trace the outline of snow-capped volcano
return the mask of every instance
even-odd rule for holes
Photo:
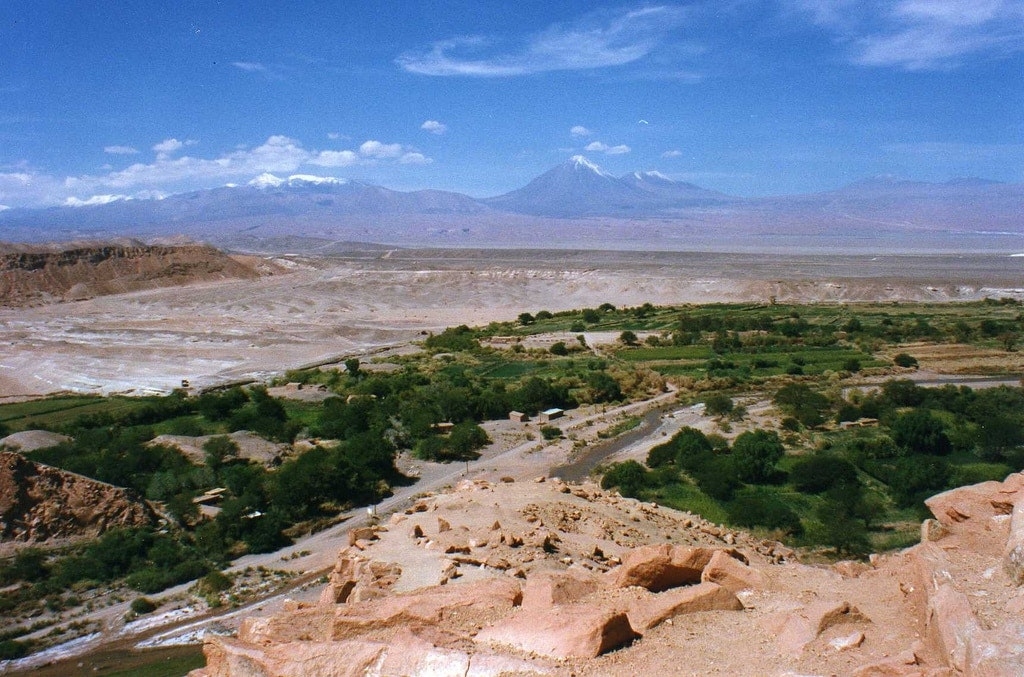
[[[563,217],[599,215],[606,216],[639,216],[680,206],[692,206],[697,202],[720,202],[733,199],[725,195],[705,190],[691,184],[675,181],[657,172],[637,172],[620,178],[607,173],[584,156],[576,155],[515,191],[487,200],[492,207],[527,214]]]
[[[341,179],[333,177],[325,177],[313,175],[299,174],[294,174],[286,178],[281,178],[269,172],[265,172],[248,182],[247,186],[258,188],[279,188],[283,186],[294,187],[299,187],[311,185],[345,185],[350,182],[346,179]]]

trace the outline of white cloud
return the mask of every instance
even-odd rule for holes
[[[421,126],[420,128],[433,134],[440,135],[444,134],[447,130],[447,126],[439,121],[433,120],[426,120]]]
[[[368,140],[357,149],[333,150],[305,149],[299,141],[283,135],[274,135],[258,146],[237,148],[214,158],[196,157],[179,153],[194,142],[168,139],[155,145],[156,158],[150,163],[137,162],[122,169],[94,175],[69,176],[64,179],[29,170],[0,172],[0,203],[21,208],[60,204],[94,204],[125,196],[134,199],[159,198],[171,193],[233,183],[244,183],[264,173],[292,176],[301,166],[345,167],[363,164],[424,165],[433,161],[413,148],[399,144]]]
[[[662,153],[660,157],[667,158],[674,158],[679,157],[683,155],[682,151],[675,149],[671,150],[668,150]]]
[[[360,161],[359,155],[351,150],[344,150],[340,151],[322,151],[309,161],[308,164],[325,167],[343,167],[355,165]]]
[[[139,151],[133,147],[122,145],[112,145],[104,147],[104,152],[108,154],[121,155],[128,155],[137,154]]]
[[[405,152],[399,159],[400,164],[417,165],[421,165],[430,164],[433,160],[418,152]]]
[[[390,144],[385,144],[375,140],[368,140],[359,146],[359,152],[363,157],[378,159],[396,158],[401,156],[403,152],[403,148],[401,144],[396,143]]]
[[[241,70],[248,72],[264,73],[268,70],[266,66],[257,62],[247,62],[240,61],[231,63],[231,65]]]
[[[341,138],[340,134],[336,132],[330,132],[327,134],[327,138],[331,140],[337,140]]]
[[[665,42],[672,31],[681,25],[687,13],[682,8],[669,6],[645,6],[637,9],[593,12],[574,22],[554,24],[539,32],[521,39],[518,45],[506,47],[492,40],[476,36],[462,36],[434,43],[428,49],[403,53],[394,61],[406,71],[425,75],[491,77],[514,76],[561,70],[583,70],[629,64],[649,55]]]
[[[175,138],[170,138],[154,145],[152,149],[160,159],[166,159],[187,146],[194,146],[197,142],[193,140],[187,140],[183,142]]]
[[[629,146],[622,144],[623,145],[609,146],[599,141],[593,141],[585,147],[585,150],[591,152],[599,152],[611,155],[625,154],[631,152],[631,148]]]
[[[896,2],[879,0],[788,0],[790,7],[809,16],[813,22],[831,33],[836,41],[847,48],[851,62],[864,66],[897,67],[907,70],[928,70],[958,67],[970,56],[997,57],[1024,51],[1024,0],[900,0]]]
[[[584,137],[589,136],[593,133],[589,129],[581,125],[576,125],[570,128],[570,135],[574,137]]]

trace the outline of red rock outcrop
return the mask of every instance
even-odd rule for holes
[[[96,537],[111,528],[139,526],[156,523],[158,517],[148,504],[130,491],[29,460],[17,453],[0,451],[0,541],[5,552],[25,545],[63,544]]]
[[[942,494],[927,502],[936,516],[922,532],[923,543],[898,553],[872,557],[870,562],[809,567],[794,561],[792,551],[686,514],[555,481],[540,484],[464,483],[451,493],[424,500],[345,549],[320,604],[296,605],[274,617],[245,620],[237,639],[213,638],[205,646],[209,664],[193,677],[324,675],[456,675],[543,674],[591,676],[618,674],[855,675],[859,677],[1004,677],[1024,675],[1024,592],[1015,581],[1012,554],[1024,527],[1011,526],[1011,515],[1024,500],[1024,474]]]
[[[254,279],[261,274],[243,259],[233,258],[212,247],[198,244],[168,245],[148,245],[135,241],[115,243],[81,243],[50,247],[23,248],[19,251],[0,252],[0,305],[19,306],[89,298],[95,296],[224,279]]]

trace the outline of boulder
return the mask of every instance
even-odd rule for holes
[[[592,658],[631,642],[636,636],[626,613],[595,604],[579,603],[542,610],[524,610],[492,626],[483,629],[475,637],[476,642],[486,644],[508,645],[519,650],[558,659],[575,658]]]
[[[767,585],[767,579],[762,572],[743,563],[724,550],[717,550],[704,569],[701,575],[701,582],[707,582],[716,583],[733,593],[746,589],[764,589]]]
[[[640,586],[654,592],[658,592],[683,585],[700,583],[702,572],[717,550],[709,548],[678,546],[662,544],[637,548],[627,553],[620,566],[610,573],[616,587]]]
[[[798,656],[802,654],[805,647],[827,629],[840,623],[862,621],[866,620],[855,607],[844,601],[821,600],[799,610],[770,617],[766,622],[768,631],[776,636],[776,641],[781,653],[792,656]]]
[[[538,610],[549,609],[554,606],[566,604],[580,600],[604,587],[605,582],[600,575],[578,567],[574,567],[563,571],[545,571],[530,575],[523,587],[523,600],[522,605],[525,610]]]
[[[477,614],[484,617],[497,613],[506,613],[522,603],[522,594],[519,581],[509,578],[490,578],[468,583],[452,583],[403,594],[398,594],[352,606],[345,605],[335,608],[329,640],[338,640],[355,638],[371,631],[402,626],[414,630],[426,627],[434,627],[446,616],[454,612],[467,617]]]
[[[715,583],[707,582],[692,586],[675,589],[645,597],[631,604],[627,612],[630,624],[634,629],[641,634],[670,618],[689,613],[720,610],[743,610],[743,605],[731,591]]]
[[[1004,567],[1011,580],[1017,585],[1024,583],[1024,496],[1014,504],[1010,525],[1010,532],[1003,555]]]
[[[321,604],[333,604],[364,601],[383,596],[397,583],[402,573],[401,567],[395,563],[372,561],[344,550],[329,578],[328,585],[321,594],[320,600]]]

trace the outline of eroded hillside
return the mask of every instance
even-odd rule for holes
[[[258,278],[262,273],[251,259],[232,257],[212,247],[198,244],[149,245],[135,242],[68,244],[56,247],[0,246],[0,305],[23,306],[84,299],[98,296],[217,280]]]

